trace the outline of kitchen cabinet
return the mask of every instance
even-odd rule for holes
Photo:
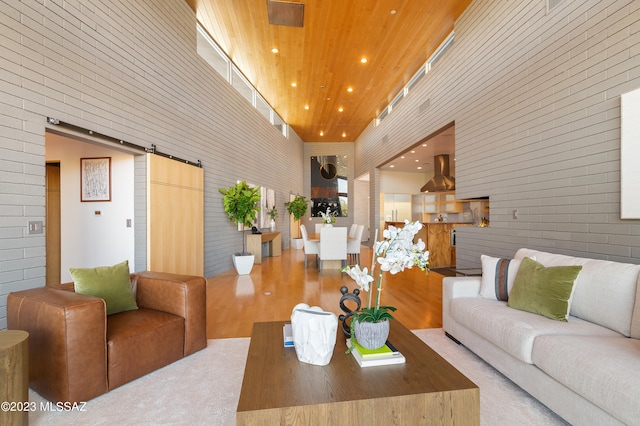
[[[382,198],[384,219],[386,221],[398,221],[402,222],[406,219],[410,221],[412,217],[411,212],[411,194],[395,193],[384,193]]]
[[[412,200],[414,206],[412,211],[414,220],[420,220],[425,221],[429,220],[429,215],[445,213],[459,213],[463,211],[463,204],[455,199],[455,191],[447,191],[443,192],[418,194],[412,196]]]

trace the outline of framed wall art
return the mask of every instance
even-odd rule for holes
[[[81,202],[98,202],[111,201],[111,157],[102,157],[100,158],[80,158],[81,166],[80,170],[81,176]]]

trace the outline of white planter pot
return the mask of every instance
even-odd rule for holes
[[[251,272],[254,262],[255,255],[241,255],[243,256],[234,255],[233,258],[234,265],[238,274],[241,275],[247,275]]]
[[[275,220],[272,219],[270,223],[270,228],[271,232],[274,232],[275,230],[276,225]]]
[[[357,342],[362,346],[368,349],[378,349],[384,345],[388,338],[390,328],[389,319],[384,320],[376,323],[368,322],[362,322],[356,321],[354,324],[354,331]]]
[[[304,242],[302,238],[292,238],[291,241],[291,247],[297,250],[301,250],[304,246]]]

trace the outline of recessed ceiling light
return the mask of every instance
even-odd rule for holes
[[[271,50],[272,54],[273,52],[274,54],[279,52],[280,51],[276,48],[272,48]]]
[[[404,155],[399,158],[403,159],[405,158],[405,157]]]
[[[367,63],[367,58],[363,58],[365,57],[361,58],[360,62],[364,64],[365,63]]]
[[[420,161],[417,159],[413,161],[418,162]]]
[[[293,82],[291,84],[292,87],[297,87],[297,83]]]
[[[394,9],[392,9],[390,12],[391,15],[394,15],[398,12]]]
[[[320,136],[324,136],[324,132],[322,131],[320,131]]]
[[[427,147],[427,144],[425,143],[421,145],[424,147]]]
[[[342,136],[343,138],[346,137],[346,132],[343,131]]]
[[[392,164],[391,166],[390,164],[390,168],[394,168],[396,166]]]
[[[307,110],[309,110],[310,106],[309,108],[309,105],[305,105],[304,109]]]
[[[418,166],[417,169],[420,170],[422,169],[422,166]]]
[[[343,112],[343,107],[339,107],[338,111],[341,112]]]
[[[353,88],[351,87],[350,87],[346,90],[349,92],[353,92]]]
[[[409,152],[413,153],[411,154],[415,153],[415,150],[413,150]]]

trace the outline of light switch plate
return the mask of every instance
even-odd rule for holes
[[[43,221],[29,221],[28,224],[28,233],[31,234],[42,234],[43,232]]]

